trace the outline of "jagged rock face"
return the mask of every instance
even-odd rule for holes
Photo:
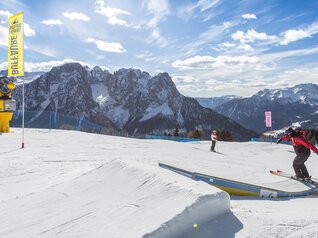
[[[265,126],[265,111],[272,111],[272,120],[273,128],[276,129],[288,126],[294,123],[299,123],[302,127],[313,128],[318,127],[318,85],[314,84],[301,84],[291,88],[270,90],[266,89],[261,91],[249,98],[234,99],[216,107],[215,110],[220,113],[231,118],[247,128],[259,132],[263,132],[269,130]]]
[[[207,134],[213,129],[225,129],[231,131],[235,140],[247,140],[251,137],[257,134],[248,130],[231,120],[219,114],[212,110],[200,106],[196,100],[191,98],[185,97],[179,93],[175,85],[167,73],[160,73],[152,78],[147,72],[143,72],[138,69],[121,69],[112,74],[98,67],[91,69],[85,68],[76,62],[53,68],[50,72],[46,73],[39,78],[26,85],[25,89],[26,95],[26,110],[47,111],[54,111],[75,116],[83,116],[94,121],[98,116],[100,124],[101,114],[105,120],[109,120],[116,127],[124,130],[128,132],[132,135],[155,134],[163,135],[165,131],[171,131],[177,126],[184,132],[196,129],[200,129],[205,130]],[[15,91],[16,98],[21,98],[21,86]],[[18,99],[18,107],[22,102]]]
[[[37,79],[25,85],[25,109],[32,111],[57,111],[61,113],[77,116],[83,116],[90,117],[94,111],[98,110],[99,105],[92,99],[92,94],[88,78],[88,72],[79,64],[73,63],[71,64],[66,64],[60,67],[55,67],[49,72],[44,74]],[[17,103],[19,107],[21,104],[21,97],[17,97]],[[15,94],[21,94],[21,87],[19,87]]]

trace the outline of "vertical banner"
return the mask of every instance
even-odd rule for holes
[[[272,111],[266,111],[265,113],[265,117],[266,127],[272,127],[271,112]]]
[[[11,16],[9,20],[9,26],[8,57],[8,76],[24,76],[24,69],[23,48],[23,13],[18,13],[18,14]]]

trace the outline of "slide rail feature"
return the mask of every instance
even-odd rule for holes
[[[231,195],[246,196],[258,196],[264,198],[292,197],[302,197],[310,195],[318,194],[318,187],[312,188],[308,188],[307,190],[292,192],[281,190],[276,189],[259,185],[251,184],[232,180],[218,177],[199,173],[189,171],[169,165],[163,163],[159,163],[159,166],[195,180],[203,181],[218,188],[227,192]]]

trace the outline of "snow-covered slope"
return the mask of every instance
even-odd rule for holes
[[[176,237],[180,237],[192,229],[192,223],[198,223],[203,224],[214,218],[229,211],[229,197],[226,193],[201,182],[190,181],[186,178],[162,169],[157,166],[158,157],[154,156],[148,161],[147,156],[142,156],[146,150],[152,150],[152,143],[147,141],[95,135],[75,132],[52,131],[48,133],[38,130],[27,130],[26,149],[19,150],[19,129],[14,132],[0,136],[1,144],[9,143],[6,148],[1,147],[0,178],[1,194],[0,237],[128,237],[167,237],[168,233]],[[172,208],[171,203],[175,204]]]
[[[318,210],[316,196],[292,200],[286,199],[265,200],[253,197],[231,197],[231,207],[229,196],[220,190],[204,183],[190,179],[159,167],[158,161],[194,171],[251,183],[282,182],[283,178],[273,176],[268,171],[272,169],[282,169],[292,173],[292,146],[261,143],[218,142],[217,147],[219,154],[209,152],[210,142],[206,141],[190,143],[181,143],[170,141],[133,139],[100,135],[72,131],[25,129],[25,148],[21,149],[21,129],[12,128],[12,132],[0,135],[0,237],[8,238],[49,237],[112,237],[117,238],[128,237],[168,237],[179,238],[236,237],[240,238],[251,237],[315,237],[318,233]],[[317,155],[313,154],[306,163],[311,174],[315,176],[318,169]]]

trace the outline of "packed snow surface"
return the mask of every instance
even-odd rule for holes
[[[22,136],[21,129],[11,128],[11,132],[0,134],[0,237],[108,237],[119,238],[142,237],[173,237],[180,238],[201,237],[205,238],[218,237],[318,237],[318,196],[312,196],[294,199],[263,199],[256,197],[247,197],[229,196],[226,192],[202,182],[194,180],[159,167],[157,163],[161,162],[192,171],[245,182],[259,184],[279,183],[287,179],[269,174],[270,169],[281,169],[292,174],[292,162],[294,155],[291,146],[271,143],[248,142],[218,142],[216,148],[220,153],[209,152],[210,141],[183,143],[171,141],[135,139],[92,134],[74,131],[25,129],[25,148],[21,150]],[[318,178],[318,156],[313,153],[306,163],[310,173]]]

